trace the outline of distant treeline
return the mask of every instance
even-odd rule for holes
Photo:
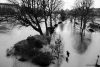
[[[18,4],[13,4],[5,3],[0,3],[0,16],[11,15],[19,14],[17,13],[21,11],[19,9],[17,5]],[[96,17],[100,17],[100,8],[92,8],[94,12],[94,14]],[[42,16],[43,12],[40,8],[36,8],[33,10],[38,10],[33,13],[39,13],[39,16]],[[66,9],[65,12],[67,16],[71,11],[72,11],[74,10],[70,10]],[[57,12],[53,12],[59,14],[60,14],[60,11],[55,11]],[[49,12],[46,12],[47,15],[49,15]],[[27,11],[27,8],[26,9]]]
[[[9,3],[0,3],[0,18],[1,16],[9,16],[10,15],[11,16],[12,15],[18,14],[20,12],[20,9],[19,9],[20,7],[17,4],[9,4]],[[43,10],[41,8],[35,8],[31,12],[34,11],[34,14],[38,13],[37,15],[39,15],[39,16],[43,16]],[[26,11],[29,9],[29,8],[26,7],[22,8]],[[60,13],[60,11],[56,11],[56,12],[54,12],[55,14],[57,13],[58,14]],[[49,15],[49,12],[48,11],[46,11],[46,15]],[[35,11],[34,11],[35,10]]]

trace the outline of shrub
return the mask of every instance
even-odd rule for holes
[[[7,56],[10,57],[8,56],[13,57],[11,56],[15,57],[19,57],[17,59],[22,62],[29,61],[32,63],[34,63],[40,66],[44,66],[43,67],[50,65],[51,63],[54,59],[53,60],[53,55],[51,53],[53,52],[47,51],[45,52],[41,50],[44,49],[43,46],[47,46],[49,43],[48,39],[49,40],[51,40],[47,37],[45,37],[40,35],[36,35],[34,36],[30,36],[25,40],[23,40],[15,44],[14,45],[13,47],[7,50]]]

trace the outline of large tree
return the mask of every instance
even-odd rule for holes
[[[46,35],[52,34],[50,33],[55,29],[55,25],[52,23],[56,23],[52,20],[55,20],[53,19],[54,17],[53,16],[54,12],[60,9],[62,5],[62,1],[60,0],[19,0],[21,1],[15,0],[8,0],[11,4],[15,4],[17,7],[18,13],[17,14],[10,17],[10,19],[11,21],[13,17],[13,20],[18,21],[16,22],[20,22],[18,23],[25,26],[30,26],[35,30],[41,34],[39,35],[43,35],[44,34],[41,28],[41,23],[44,22],[45,24],[46,31]],[[7,19],[5,19],[9,21],[9,16],[6,16]]]
[[[87,22],[91,21],[92,23],[93,21],[94,16],[93,12],[94,14],[92,7],[93,9],[92,5],[93,7],[93,0],[76,0],[74,9],[70,12],[73,12],[71,13],[72,15],[75,19],[76,20],[76,19],[79,20],[80,24],[80,32],[82,35],[86,33],[85,32]],[[76,22],[76,21],[74,23],[74,27]]]

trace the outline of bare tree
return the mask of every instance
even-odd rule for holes
[[[78,30],[80,31],[81,45],[84,41],[85,37],[84,38],[86,29],[87,26],[87,23],[90,22],[92,23],[94,20],[93,21],[94,17],[94,13],[92,5],[93,5],[94,1],[92,0],[76,0],[75,2],[75,6],[74,7],[70,12],[69,14],[72,15],[70,16],[74,18],[74,24],[73,22],[75,31],[76,29],[76,25],[78,26]]]
[[[30,26],[35,30],[41,34],[39,35],[44,35],[44,34],[41,28],[41,23],[44,22],[45,24],[46,31],[46,35],[48,35],[53,34],[50,32],[54,31],[55,27],[56,26],[52,23],[56,23],[53,21],[54,19],[53,15],[55,11],[59,10],[62,5],[62,1],[60,0],[19,0],[21,1],[15,0],[7,0],[11,3],[17,5],[17,10],[19,10],[18,13],[19,14],[17,14],[13,16],[12,16],[10,20],[13,18],[14,19],[20,22],[19,24],[26,26]],[[10,17],[6,17],[8,18]],[[6,19],[8,20],[10,19]]]
[[[93,13],[92,7],[93,3],[93,0],[84,0],[80,1],[77,1],[76,4],[77,13],[79,13],[78,16],[81,22],[80,31],[81,33],[86,32],[83,30],[85,30],[87,22],[93,17],[91,14],[92,13]]]
[[[84,37],[85,33],[86,26],[89,21],[92,22],[94,21],[92,20],[94,17],[94,13],[92,8],[93,2],[93,0],[76,0],[74,9],[73,9],[71,13],[73,14],[71,15],[75,18],[74,25],[75,28],[75,24],[78,24],[80,28],[80,32],[81,40],[83,40],[83,35]],[[79,20],[77,23],[76,20]],[[80,22],[80,23],[79,24],[79,22]]]
[[[57,19],[54,17],[53,16],[55,13],[55,11],[59,11],[59,10],[62,5],[62,1],[60,0],[43,0],[44,2],[43,6],[46,6],[42,9],[44,9],[44,16],[45,20],[46,32],[47,35],[52,34],[52,33],[55,28],[54,23],[53,25],[54,21],[54,18]],[[47,15],[48,14],[46,17],[46,11],[48,12]],[[49,23],[48,24],[47,19],[49,19]]]

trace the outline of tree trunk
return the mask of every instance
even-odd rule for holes
[[[43,34],[42,30],[39,30],[40,35],[44,35]]]
[[[81,21],[80,32],[81,42],[82,44],[83,38],[83,22],[82,24],[83,20],[83,17],[81,17]]]
[[[51,11],[50,18],[50,27],[52,27],[52,13]]]
[[[74,30],[75,28],[76,16],[74,19]]]
[[[49,35],[47,23],[47,20],[45,16],[45,21],[46,33],[47,37]]]
[[[41,27],[37,18],[38,17],[35,17],[37,24],[39,30],[37,31],[41,34],[39,35],[43,35],[43,33]]]

